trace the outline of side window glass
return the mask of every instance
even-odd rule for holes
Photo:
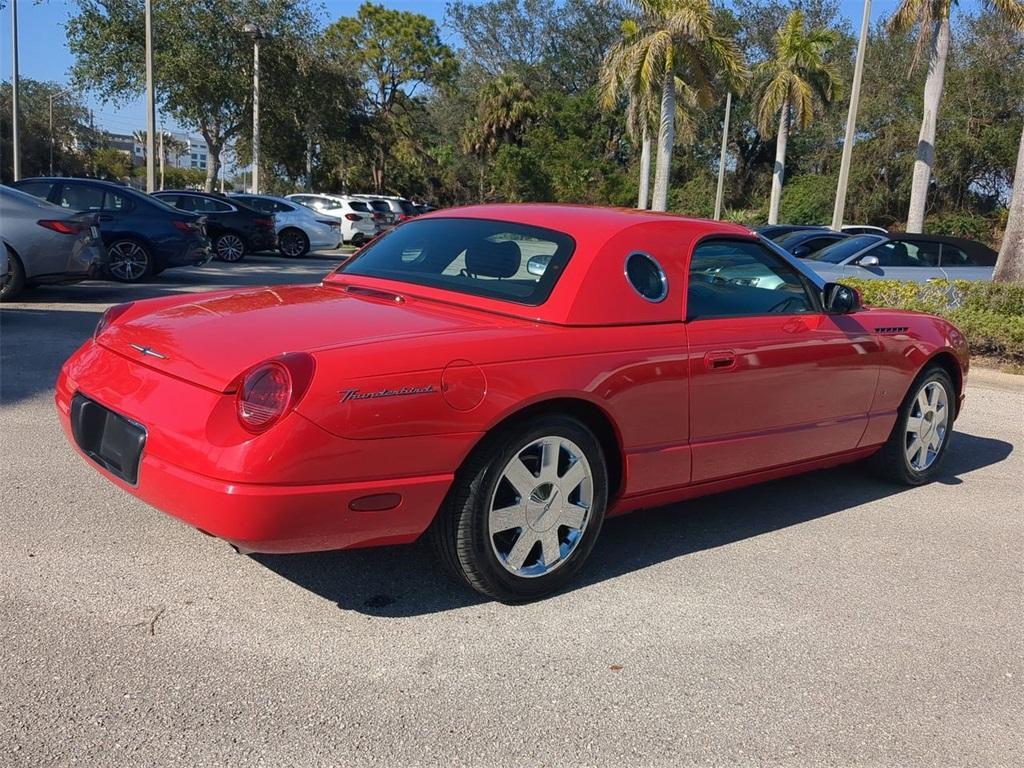
[[[60,206],[76,211],[99,211],[102,207],[105,190],[81,184],[63,184],[59,202]]]
[[[907,241],[902,244],[906,245],[908,262],[905,266],[918,267],[937,267],[939,263],[939,244],[926,241]]]
[[[43,199],[47,199],[53,186],[51,182],[35,181],[18,183],[15,188],[24,193]]]
[[[756,243],[740,241],[709,241],[699,245],[691,258],[688,281],[687,320],[721,317],[758,316],[772,314],[798,314],[818,311],[803,279],[795,268]]]
[[[940,264],[943,266],[949,266],[953,267],[960,266],[978,266],[977,262],[961,249],[947,244],[941,244],[941,256]]]
[[[132,209],[132,204],[126,196],[116,193],[107,191],[105,194],[103,208],[104,210],[119,213],[123,213]]]

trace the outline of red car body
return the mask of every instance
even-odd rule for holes
[[[739,226],[644,212],[546,205],[476,207],[428,214],[397,229],[444,217],[518,222],[569,234],[575,250],[547,300],[535,307],[382,278],[334,272],[317,285],[248,289],[160,298],[131,304],[67,360],[57,383],[56,406],[73,445],[72,400],[77,393],[140,426],[145,440],[135,483],[92,461],[107,478],[145,502],[245,550],[281,553],[412,542],[428,528],[466,458],[486,434],[522,414],[550,410],[576,415],[598,435],[609,463],[609,515],[863,458],[886,441],[911,382],[929,361],[947,369],[961,401],[968,363],[965,339],[949,322],[928,315],[881,309],[687,321],[687,277],[694,246],[712,237],[756,242],[756,235]],[[242,375],[267,360],[298,351],[312,357],[316,367],[304,395],[268,430],[254,434],[239,423],[236,401]],[[635,250],[654,256],[667,277],[667,296],[657,303],[643,299],[623,277],[624,257]]]

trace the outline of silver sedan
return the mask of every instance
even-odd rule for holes
[[[826,280],[832,282],[845,278],[869,279],[887,279],[923,283],[933,279],[991,280],[996,257],[995,252],[980,243],[947,236],[899,234],[888,237],[874,234],[864,234],[837,241],[801,261]]]
[[[95,214],[69,214],[66,210],[9,187],[0,186],[0,239],[4,245],[0,257],[0,301],[13,301],[27,285],[75,282],[100,275],[106,263],[107,256],[97,227]]]

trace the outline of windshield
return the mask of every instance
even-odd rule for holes
[[[810,260],[822,261],[835,264],[839,264],[872,244],[880,242],[884,238],[874,235],[860,235],[838,241],[806,257]]]
[[[548,297],[576,246],[571,236],[556,231],[509,222],[456,218],[432,218],[410,222],[397,228],[368,247],[339,269],[339,273],[394,280],[530,305],[541,305]]]
[[[402,199],[398,201],[400,207],[404,215],[409,216],[416,216],[417,212],[414,206],[407,200]]]

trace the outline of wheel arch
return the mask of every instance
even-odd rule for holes
[[[922,372],[931,367],[938,367],[944,370],[950,377],[955,389],[955,405],[954,418],[958,415],[960,399],[963,392],[964,380],[962,370],[958,359],[951,351],[943,349],[928,358],[918,373],[918,378]]]
[[[491,437],[505,428],[522,421],[542,415],[567,415],[579,421],[592,431],[601,446],[606,458],[609,484],[608,493],[609,502],[617,497],[623,489],[625,480],[625,462],[622,443],[611,417],[599,406],[585,399],[576,397],[554,397],[529,404],[508,414],[491,426],[468,454],[464,463]]]

